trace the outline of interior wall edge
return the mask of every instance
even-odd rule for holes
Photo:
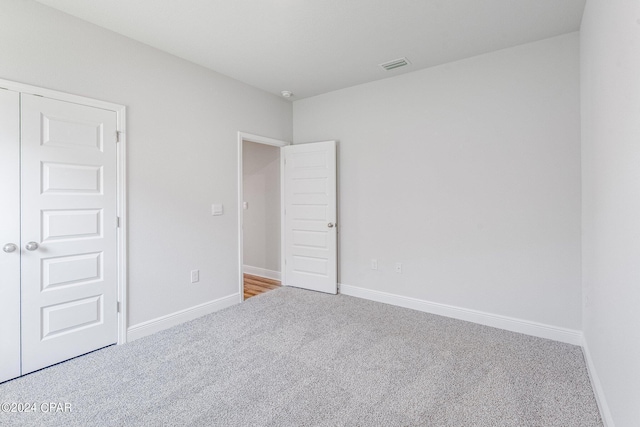
[[[212,313],[237,304],[242,301],[238,292],[230,295],[188,308],[149,320],[129,327],[127,331],[127,341],[130,342],[161,331]]]
[[[590,381],[593,389],[598,408],[600,412],[604,427],[615,427],[611,414],[600,379],[597,373],[589,348],[586,336],[584,336],[582,346],[584,356]]]
[[[555,326],[486,312],[419,299],[391,293],[367,289],[342,283],[339,287],[339,293],[347,295],[415,310],[497,328],[574,345],[581,346],[583,342],[583,336],[582,331]]]

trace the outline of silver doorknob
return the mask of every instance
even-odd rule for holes
[[[334,224],[333,223],[329,223],[327,224],[328,228],[333,228],[334,226]]]
[[[29,251],[33,251],[37,249],[38,249],[39,246],[38,243],[31,241],[33,242],[28,242],[25,246],[25,248]]]
[[[3,251],[7,253],[11,253],[16,251],[17,250],[17,246],[15,244],[11,243],[8,243],[3,246]]]

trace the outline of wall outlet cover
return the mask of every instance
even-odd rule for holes
[[[224,210],[223,209],[223,205],[221,204],[212,204],[212,215],[216,216],[221,215],[223,215]]]

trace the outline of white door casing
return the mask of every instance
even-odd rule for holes
[[[283,172],[284,226],[284,235],[285,285],[334,294],[337,294],[337,210],[336,141],[321,142],[287,146],[282,148],[284,168]]]
[[[19,92],[0,89],[0,228],[0,257],[0,382],[20,376],[20,221],[20,129]],[[9,245],[6,249],[9,253],[4,250],[5,245]]]
[[[22,205],[22,375],[27,373],[117,342],[118,338],[117,292],[117,225],[116,140],[117,112],[33,95],[21,94]],[[27,250],[28,242],[38,243],[38,249]]]

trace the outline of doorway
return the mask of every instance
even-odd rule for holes
[[[282,250],[281,245],[282,208],[281,193],[281,161],[280,148],[290,144],[286,142],[239,132],[238,142],[239,176],[238,188],[239,194],[238,205],[239,225],[240,295],[241,301],[277,288],[281,285]]]
[[[245,273],[256,277],[248,279],[261,281],[260,285],[267,290],[280,284],[266,281],[280,279],[282,285],[334,294],[338,293],[337,274],[337,141],[333,140],[291,145],[284,141],[238,132],[238,258],[239,302],[245,301]],[[248,265],[245,260],[252,262],[246,254],[245,246],[247,242],[244,235],[248,230],[244,213],[252,208],[252,202],[245,198],[244,150],[246,142],[269,146],[276,149],[280,156],[279,165],[279,217],[280,229],[276,234],[273,224],[270,236],[277,236],[264,245],[269,255],[280,254],[279,263],[269,265],[279,265],[279,271]]]

